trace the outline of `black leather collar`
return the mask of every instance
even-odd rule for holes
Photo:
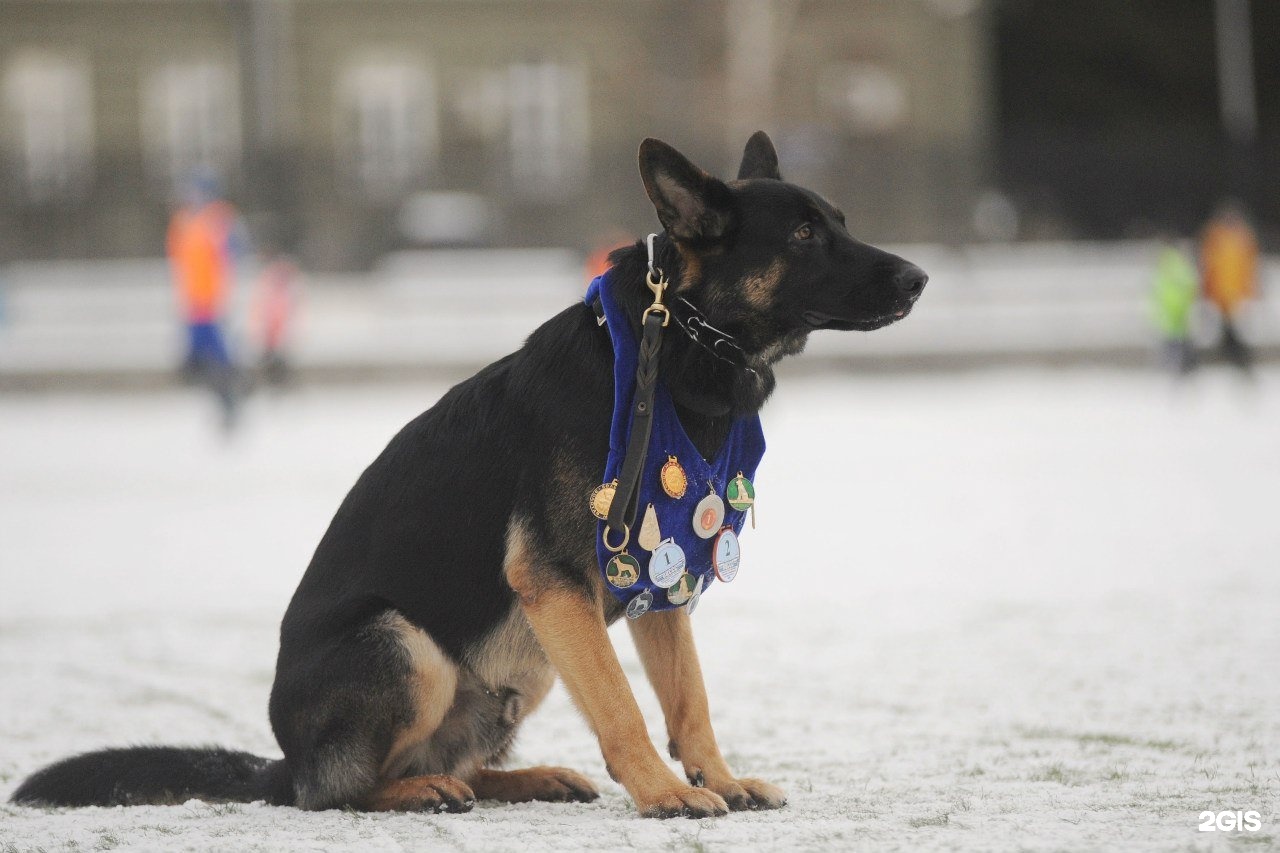
[[[671,306],[671,317],[683,332],[696,344],[720,360],[758,376],[758,371],[748,365],[748,357],[735,338],[710,324],[699,310],[684,297],[675,297],[680,304]],[[605,325],[603,305],[600,300],[596,298],[591,306],[596,316],[598,325]]]
[[[753,374],[757,373],[748,363],[747,354],[731,335],[711,325],[706,318],[693,304],[683,297],[676,296],[677,305],[671,305],[671,315],[677,324],[693,342],[709,352],[718,359]]]

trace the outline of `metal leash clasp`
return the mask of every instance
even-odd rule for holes
[[[652,314],[662,314],[662,328],[668,327],[671,317],[670,312],[663,302],[665,291],[669,283],[662,269],[654,265],[654,240],[658,234],[650,233],[646,241],[648,252],[648,272],[646,276],[646,283],[654,296],[654,302],[642,313],[642,323]]]

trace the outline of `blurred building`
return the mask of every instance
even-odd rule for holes
[[[760,126],[774,133],[790,175],[836,196],[868,235],[936,239],[963,221],[980,178],[989,120],[985,19],[973,0],[847,0],[674,2],[670,0],[272,0],[137,2],[0,0],[0,151],[0,258],[156,254],[168,206],[194,169],[220,173],[232,199],[316,266],[360,267],[396,246],[470,244],[587,246],[611,225],[639,232],[653,222],[636,173],[635,150],[644,136],[664,137],[710,170],[731,171],[747,135]]]
[[[711,171],[731,173],[748,133],[765,127],[777,141],[787,176],[826,192],[846,209],[856,232],[870,239],[959,241],[1024,236],[1119,236],[1165,196],[1179,199],[1176,225],[1189,228],[1220,192],[1211,159],[1222,155],[1213,109],[1213,19],[1211,0],[1177,0],[1143,12],[1104,0],[1069,5],[1042,0],[237,0],[0,0],[0,259],[157,255],[169,206],[194,170],[215,171],[257,234],[290,247],[314,268],[361,268],[397,247],[451,245],[563,245],[585,249],[613,227],[640,234],[654,223],[634,167],[636,147],[645,135],[667,139]],[[1192,81],[1193,126],[1178,129],[1179,91],[1153,99],[1172,73]],[[1245,171],[1247,188],[1270,186],[1265,165]]]

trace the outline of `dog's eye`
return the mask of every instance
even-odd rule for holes
[[[800,225],[795,231],[794,236],[795,238],[802,241],[811,239],[813,236],[813,229],[811,225],[807,223]]]

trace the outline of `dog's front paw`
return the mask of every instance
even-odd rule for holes
[[[593,783],[584,776],[572,770],[560,767],[531,767],[531,772],[536,773],[541,785],[541,789],[535,799],[547,801],[563,801],[592,802],[600,797]]]
[[[560,767],[536,767],[523,771],[515,771],[528,776],[528,786],[523,799],[553,802],[591,802],[597,799],[599,795],[593,783],[584,776],[572,770]]]
[[[692,783],[700,787],[704,787],[720,795],[732,811],[778,809],[787,804],[787,797],[784,791],[778,787],[758,779],[749,778],[739,779],[730,778],[718,779],[706,779],[700,770],[690,773]]]
[[[650,798],[637,799],[637,806],[642,816],[647,817],[666,818],[681,817],[698,818],[726,815],[729,810],[728,804],[719,794],[708,789],[689,786],[683,786],[662,792]]]
[[[600,796],[592,782],[580,774],[565,768],[544,766],[510,771],[482,769],[470,782],[478,798],[514,803],[536,801],[561,802],[592,802]]]

